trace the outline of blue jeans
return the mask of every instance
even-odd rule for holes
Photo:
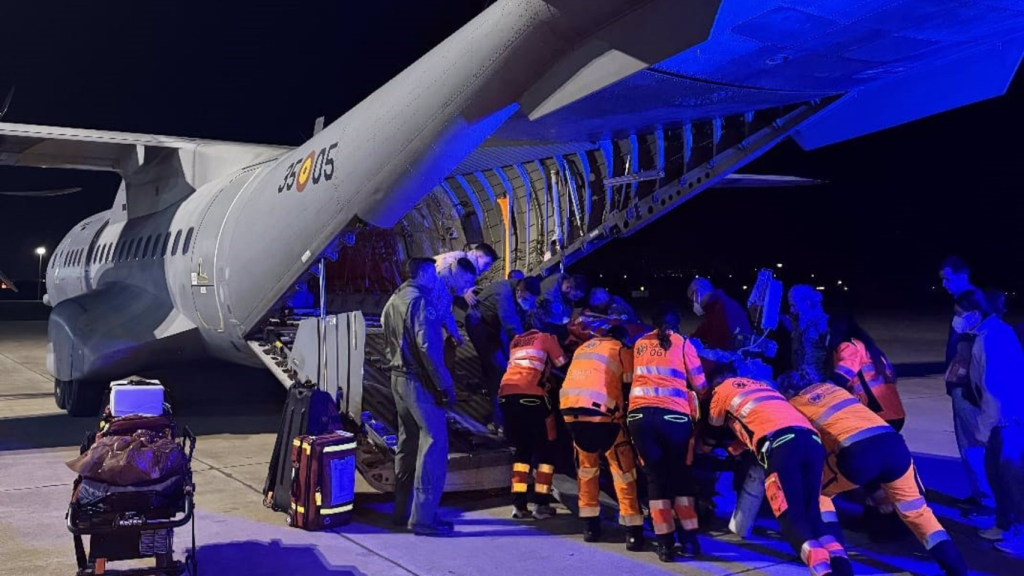
[[[1024,522],[1024,465],[1022,461],[1024,447],[1024,426],[1018,423],[1012,423],[1008,425],[993,428],[985,452],[985,462],[987,475],[995,497],[996,517],[996,526],[1005,531]]]
[[[401,373],[391,373],[391,387],[394,395],[398,416],[398,441],[395,459],[396,479],[394,518],[397,524],[408,518],[408,527],[430,526],[438,520],[437,514],[447,475],[448,437],[446,414],[444,408],[438,405],[432,394],[426,390],[421,382],[415,378]]]

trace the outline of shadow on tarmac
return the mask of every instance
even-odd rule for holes
[[[367,576],[354,566],[332,566],[314,546],[283,545],[280,540],[271,540],[270,542],[246,541],[200,546],[197,551],[198,568],[205,574],[238,574],[243,566],[247,576],[291,574],[300,574],[304,576]]]

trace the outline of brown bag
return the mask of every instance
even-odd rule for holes
[[[320,530],[348,524],[351,518],[354,502],[356,443],[354,435],[341,431],[317,436],[298,436],[293,441],[291,456],[293,469],[291,503],[288,518],[289,525],[311,531]]]
[[[185,468],[185,455],[181,447],[173,439],[149,430],[140,430],[129,436],[108,436],[99,438],[86,453],[68,462],[67,466],[85,478],[117,486],[127,486],[154,482],[183,472]]]

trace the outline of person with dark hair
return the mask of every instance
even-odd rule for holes
[[[708,421],[712,428],[708,439],[720,435],[714,431],[727,425],[739,442],[754,453],[766,472],[765,493],[774,514],[779,522],[782,534],[814,576],[829,574],[840,576],[853,575],[842,544],[826,532],[819,507],[819,496],[825,460],[825,453],[820,438],[810,422],[768,383],[734,376],[736,370],[728,368],[717,379],[711,398]]]
[[[555,514],[550,497],[554,472],[552,449],[556,438],[555,415],[550,402],[548,377],[552,367],[560,368],[569,362],[555,336],[536,330],[530,330],[513,338],[510,350],[510,358],[498,392],[500,408],[505,425],[505,435],[515,449],[511,486],[513,497],[513,520],[537,520],[549,518]],[[529,476],[532,468],[535,472],[534,491],[529,493]],[[528,502],[533,504],[532,511],[527,508]]]
[[[584,539],[588,542],[598,541],[601,535],[599,470],[602,456],[608,460],[619,505],[619,522],[628,529],[627,550],[640,551],[644,546],[642,511],[638,502],[634,456],[625,427],[624,387],[629,385],[633,376],[633,353],[625,343],[629,336],[625,328],[614,325],[607,335],[589,340],[576,351],[560,392],[560,408],[572,436],[577,457],[577,468],[579,517],[585,522]]]
[[[830,318],[829,346],[833,370],[829,381],[849,391],[865,405],[887,422],[898,432],[903,428],[906,415],[896,384],[895,371],[885,355],[872,338],[852,317],[844,315]]]
[[[969,369],[971,394],[976,402],[975,420],[971,431],[974,439],[984,442],[984,459],[987,478],[993,490],[996,517],[995,526],[979,533],[984,539],[1003,542],[995,546],[1006,553],[1024,556],[1024,464],[1021,459],[1024,448],[1024,401],[1019,383],[1024,372],[1024,353],[1012,328],[993,313],[983,294],[977,289],[964,292],[956,298],[956,315],[953,326],[957,332],[974,335]]]
[[[540,281],[535,276],[515,281],[506,280],[494,282],[482,289],[477,297],[477,303],[466,315],[466,331],[479,357],[483,387],[482,392],[493,400],[492,427],[500,428],[502,418],[498,403],[498,391],[502,377],[508,365],[510,344],[516,336],[525,332],[525,316],[533,308],[540,293]]]
[[[989,434],[981,426],[981,402],[970,375],[978,369],[973,353],[975,336],[971,331],[963,329],[963,318],[966,313],[970,318],[987,317],[990,313],[990,307],[981,291],[973,287],[963,288],[967,271],[952,273],[953,268],[943,267],[943,274],[952,280],[948,283],[944,280],[944,285],[951,294],[956,291],[950,341],[955,352],[946,355],[949,363],[945,377],[947,393],[951,397],[956,441],[971,491],[965,502],[973,510],[972,517],[990,517],[993,513],[993,495],[985,465],[985,448]]]
[[[555,327],[562,327],[569,323],[574,310],[574,303],[582,298],[589,290],[589,283],[583,275],[555,274],[544,279],[541,284],[542,295],[538,302],[540,320]],[[564,338],[566,334],[558,334]],[[559,331],[564,332],[564,327]]]
[[[594,287],[590,291],[587,301],[587,310],[592,313],[616,318],[628,322],[633,322],[637,321],[638,317],[632,307],[624,300],[619,296],[611,294],[607,289],[600,287]]]
[[[841,544],[842,533],[832,500],[835,495],[863,486],[880,487],[883,495],[894,507],[898,515],[916,536],[948,576],[967,576],[968,570],[963,557],[926,502],[910,452],[903,438],[875,413],[839,386],[827,382],[809,367],[779,377],[780,389],[794,407],[809,420],[817,431],[828,455],[829,466],[825,468],[820,503],[822,519],[829,534]],[[837,558],[831,558],[834,569]]]
[[[508,273],[507,278],[509,280],[520,280],[525,278],[525,274],[522,270],[514,269]]]
[[[408,265],[410,279],[401,285],[385,306],[381,318],[385,341],[385,351],[398,418],[398,441],[395,458],[396,477],[394,519],[397,524],[407,524],[417,535],[446,536],[453,532],[453,525],[440,519],[438,511],[447,473],[448,445],[446,413],[445,408],[453,404],[455,396],[454,384],[443,358],[443,336],[431,298],[437,279],[433,260],[428,258],[413,258]]]
[[[707,385],[697,352],[692,343],[678,332],[681,318],[679,310],[670,304],[661,304],[654,314],[655,330],[640,338],[634,346],[634,381],[630,392],[627,422],[648,480],[649,505],[657,544],[656,550],[661,562],[673,562],[675,554],[674,546],[677,538],[685,553],[699,554],[700,547],[697,538],[698,520],[695,504],[696,488],[690,467],[694,423],[699,411],[698,400],[707,396]]]

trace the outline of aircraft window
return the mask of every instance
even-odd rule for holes
[[[136,243],[134,253],[130,257],[135,259],[139,259],[140,255],[143,245],[143,241],[140,237]]]
[[[115,257],[115,261],[120,262],[123,258],[123,254],[125,246],[125,241],[122,239],[118,239],[115,244],[115,250],[116,252]]]
[[[182,252],[183,255],[188,253],[194,231],[194,226],[187,231],[183,245]]]
[[[111,251],[111,244],[107,243],[104,247],[103,257],[102,258],[104,263],[109,263],[110,259]]]
[[[68,259],[69,255],[67,251],[63,251],[62,253],[61,260],[63,266],[67,266]]]
[[[179,245],[181,237],[181,230],[179,229],[176,233],[174,239],[171,254],[173,256],[177,255]]]
[[[167,233],[163,235],[163,239],[162,246],[160,253],[160,258],[165,258],[167,254],[168,247],[171,236],[171,232],[167,232]]]
[[[125,252],[125,260],[130,260],[132,257],[132,253],[135,246],[136,239],[133,238],[129,240],[127,248]]]
[[[148,257],[150,248],[152,241],[152,235],[149,235],[146,239],[144,246],[142,250],[141,257],[144,259]]]
[[[78,266],[80,265],[81,250],[79,249],[75,251],[74,256],[73,265],[77,267]]]
[[[105,256],[106,244],[100,244],[96,251],[96,260],[97,264],[102,264],[105,260]]]

